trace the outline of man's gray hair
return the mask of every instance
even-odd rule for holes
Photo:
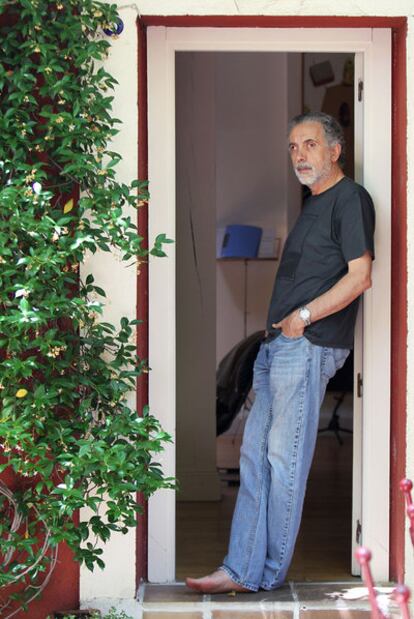
[[[294,127],[305,122],[317,122],[321,124],[324,130],[327,141],[329,146],[333,146],[337,144],[341,145],[341,153],[339,157],[338,162],[341,168],[344,168],[346,159],[346,151],[344,134],[341,126],[335,118],[327,114],[320,112],[309,112],[295,116],[290,122],[288,126],[288,135]]]

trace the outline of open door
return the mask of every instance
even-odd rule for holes
[[[362,451],[363,447],[362,434],[362,395],[363,349],[363,298],[360,304],[355,330],[354,345],[353,416],[353,452],[352,505],[352,531],[351,562],[353,575],[360,575],[360,566],[355,557],[355,551],[362,542]],[[354,135],[355,139],[354,146],[354,174],[356,182],[363,184],[363,59],[363,54],[356,52],[354,60]]]

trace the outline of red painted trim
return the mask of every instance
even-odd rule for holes
[[[147,68],[146,27],[139,19],[137,24],[138,30],[138,178],[142,180],[148,179],[148,136],[147,113]],[[148,264],[140,264],[140,272],[137,276],[137,292],[136,311],[137,319],[142,320],[142,324],[138,326],[137,353],[141,359],[148,359]],[[140,580],[147,579],[148,565],[148,514],[147,503],[142,495],[137,495],[137,501],[143,510],[142,514],[138,515],[138,522],[136,540],[136,581],[138,587]],[[148,374],[143,374],[138,378],[137,391],[137,398],[136,402],[138,413],[142,414],[143,407],[148,403]],[[148,206],[140,206],[138,212],[138,230],[144,238],[144,246],[148,248]]]
[[[406,413],[407,365],[406,351],[407,337],[407,180],[407,150],[406,146],[407,116],[406,108],[407,100],[406,75],[406,36],[407,28],[406,23],[399,28],[393,30],[392,113],[392,219],[391,316],[392,341],[391,348],[391,442],[390,465],[390,571],[391,577],[399,582],[403,582],[404,574],[405,519],[403,496],[399,488],[399,481],[405,476],[406,464]]]
[[[202,16],[192,15],[142,15],[139,20],[146,26],[191,27],[232,27],[293,28],[309,27],[322,28],[332,28],[336,27],[345,28],[398,28],[403,27],[406,21],[406,17],[383,17],[371,16],[357,17],[335,16],[285,16],[237,15],[233,16],[213,15]]]
[[[399,480],[405,476],[406,460],[405,446],[406,442],[406,403],[407,369],[406,347],[407,327],[407,173],[406,129],[407,125],[406,104],[407,100],[406,79],[406,41],[407,17],[394,17],[284,16],[217,16],[171,15],[167,16],[145,15],[140,17],[139,24],[140,32],[144,32],[147,26],[188,27],[228,27],[299,28],[303,27],[328,28],[391,28],[393,32],[392,117],[392,246],[391,285],[392,301],[391,324],[391,448],[390,489],[391,502],[390,517],[390,578],[399,581],[403,579],[404,569],[404,505],[399,489]],[[147,172],[147,123],[140,128],[140,159],[143,171]],[[146,63],[140,53],[139,65],[140,85],[146,84]],[[140,101],[146,117],[146,90],[142,87],[140,91]],[[148,220],[146,212],[142,217],[141,235],[146,229],[143,222]],[[147,289],[141,289],[140,299],[147,299]],[[147,556],[142,547],[138,552]],[[144,287],[144,277],[140,283]]]

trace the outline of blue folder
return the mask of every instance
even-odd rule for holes
[[[222,258],[253,258],[257,257],[262,233],[262,229],[256,226],[244,225],[228,225],[226,228],[222,246],[221,255]]]

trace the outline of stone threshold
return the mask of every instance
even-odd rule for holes
[[[344,582],[290,582],[275,591],[267,592],[202,595],[187,588],[184,583],[162,584],[142,584],[139,591],[138,600],[143,612],[143,619],[340,619],[369,619],[371,615],[366,588],[359,579]],[[398,607],[390,597],[395,585],[387,583],[377,588],[379,599],[383,612],[393,619],[400,619],[400,614]]]

